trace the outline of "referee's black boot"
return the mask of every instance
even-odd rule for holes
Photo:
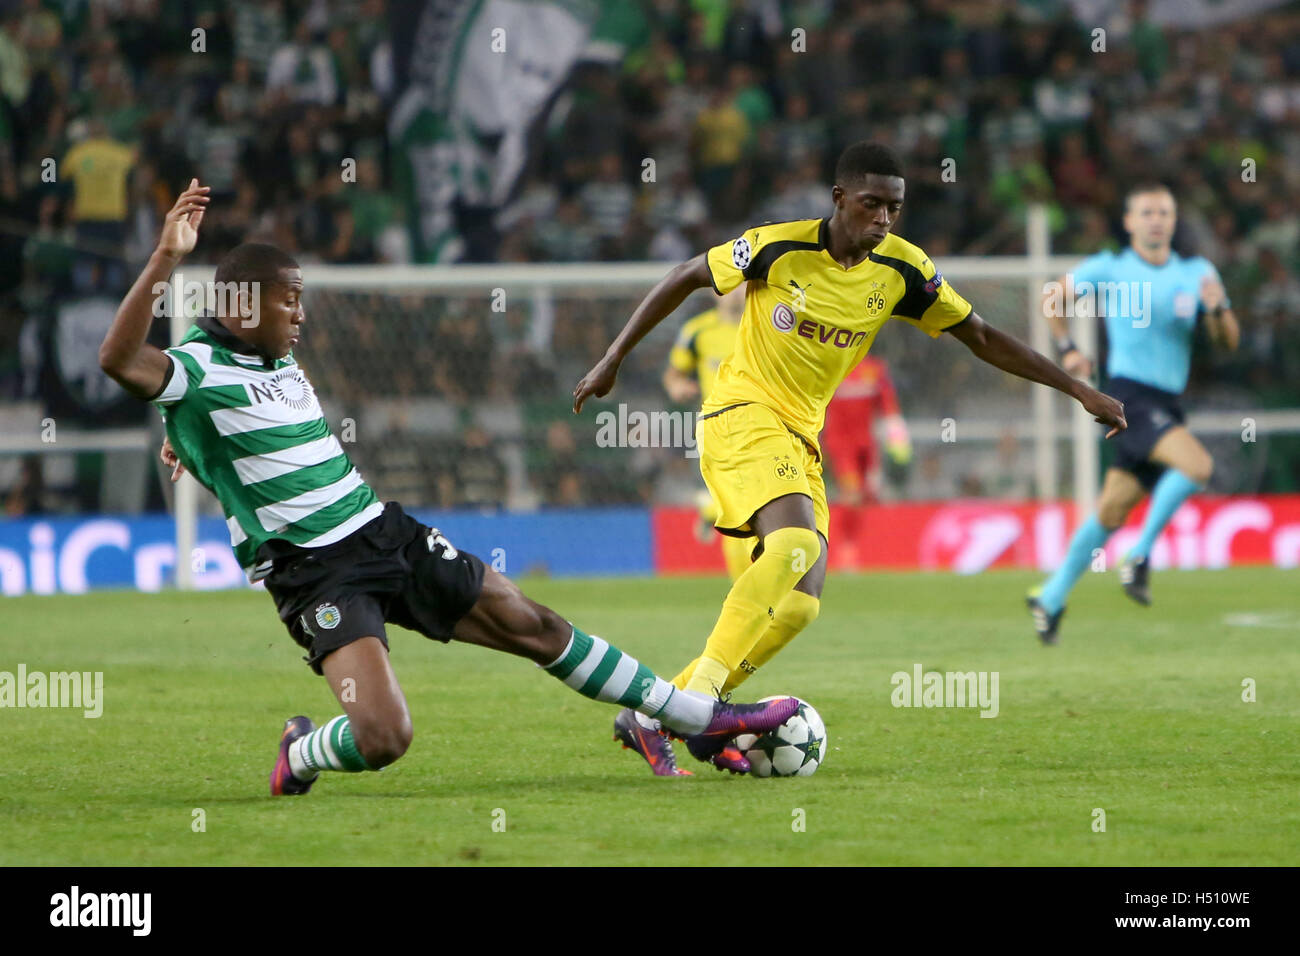
[[[1126,594],[1134,601],[1144,606],[1148,606],[1152,603],[1149,588],[1149,559],[1145,557],[1138,559],[1126,559],[1119,567],[1119,575],[1121,584]]]

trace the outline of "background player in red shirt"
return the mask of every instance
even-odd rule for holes
[[[906,466],[911,460],[911,443],[888,368],[883,360],[868,354],[846,377],[827,407],[826,419],[820,442],[834,473],[840,503],[848,506],[842,514],[845,531],[841,555],[844,564],[857,565],[857,536],[860,517],[858,509],[861,505],[878,503],[883,480],[883,470],[874,429],[877,417],[884,423],[886,453],[897,466]]]

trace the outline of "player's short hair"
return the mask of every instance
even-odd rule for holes
[[[836,184],[843,186],[860,180],[867,175],[874,174],[904,178],[903,164],[897,153],[891,148],[883,144],[862,141],[851,145],[842,152],[837,161],[835,171]]]
[[[1126,191],[1124,199],[1124,208],[1126,212],[1130,207],[1133,197],[1144,194],[1153,193],[1167,193],[1173,198],[1172,190],[1165,183],[1155,180],[1146,180],[1134,184]]]
[[[280,280],[280,274],[283,270],[300,268],[298,262],[281,249],[268,243],[246,242],[237,246],[224,256],[217,266],[214,278],[217,283],[240,282],[272,283]]]

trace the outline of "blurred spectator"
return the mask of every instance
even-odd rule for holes
[[[17,481],[8,491],[4,498],[4,514],[11,518],[38,516],[47,512],[44,504],[45,490],[41,459],[40,455],[30,455],[23,458]]]
[[[1135,60],[1147,84],[1153,88],[1158,85],[1168,66],[1169,54],[1169,45],[1162,28],[1148,18],[1149,5],[1147,0],[1134,0],[1132,12],[1133,26],[1129,39],[1135,54]]]
[[[719,198],[729,187],[745,153],[751,134],[751,126],[745,114],[737,107],[733,96],[724,86],[712,89],[708,105],[696,115],[693,137],[695,160],[698,172],[698,184],[708,200],[716,204]]]
[[[649,259],[669,261],[682,261],[691,257],[704,242],[699,230],[707,224],[708,206],[703,195],[691,181],[688,168],[682,167],[675,170],[670,181],[658,183],[650,190],[650,199],[645,218],[653,233],[649,248]]]
[[[1077,58],[1073,52],[1061,51],[1056,54],[1052,62],[1051,74],[1036,81],[1034,88],[1035,103],[1038,114],[1045,122],[1049,139],[1066,131],[1082,129],[1092,110],[1092,99],[1086,74],[1078,68]]]
[[[1099,167],[1095,160],[1087,154],[1084,138],[1080,132],[1074,131],[1066,134],[1061,138],[1058,157],[1053,164],[1052,174],[1057,198],[1065,204],[1083,207],[1095,205],[1103,198],[1098,178]]]
[[[1259,257],[1264,279],[1254,295],[1252,321],[1246,325],[1245,348],[1272,380],[1280,382],[1290,376],[1293,385],[1300,368],[1287,368],[1282,346],[1289,328],[1294,329],[1300,316],[1300,280],[1286,269],[1282,259],[1275,250],[1265,247]]]
[[[136,159],[136,150],[110,137],[102,119],[94,118],[88,121],[86,137],[71,148],[60,164],[63,176],[73,182],[73,193],[70,217],[78,243],[89,253],[88,263],[98,263],[111,274],[104,278],[108,288],[115,289],[122,284],[125,276],[121,261],[126,234],[128,205],[127,180]]]
[[[62,204],[57,194],[51,193],[41,198],[36,230],[24,243],[22,255],[25,273],[27,298],[33,305],[51,295],[60,287],[66,287],[71,275],[75,257],[73,235],[62,223]]]
[[[538,258],[542,261],[566,262],[573,261],[589,261],[595,258],[597,249],[597,239],[584,214],[580,202],[574,198],[560,203],[555,216],[544,220],[537,226],[535,235]]]
[[[597,239],[601,240],[605,258],[620,258],[623,240],[634,209],[635,193],[622,176],[620,159],[617,153],[605,153],[598,160],[595,178],[583,186],[577,195],[583,218],[590,223]]]
[[[820,182],[818,160],[810,155],[800,159],[791,156],[778,179],[779,185],[777,191],[758,211],[757,217],[760,222],[786,222],[829,215],[831,211],[830,186]]]
[[[582,470],[578,463],[577,446],[574,434],[567,422],[554,420],[546,429],[545,448],[547,466],[542,478],[544,500],[549,505],[559,507],[576,507],[582,505],[585,496],[582,478]]]
[[[336,63],[329,47],[325,45],[305,18],[296,24],[292,41],[279,47],[268,62],[266,87],[268,96],[274,101],[280,101],[295,105],[312,104],[331,107],[337,101]]]
[[[488,510],[495,510],[504,506],[507,486],[505,465],[493,450],[493,437],[480,424],[472,423],[460,430],[459,442],[447,457],[444,464],[445,470],[440,478],[441,504],[445,507],[464,507]]]
[[[264,74],[285,36],[285,19],[282,0],[233,0],[235,52],[236,56],[249,61],[256,72]]]
[[[1300,218],[1293,207],[1282,196],[1272,195],[1266,201],[1264,219],[1252,229],[1246,240],[1249,249],[1257,254],[1266,251],[1272,252],[1281,262],[1294,262],[1296,254],[1300,251]]]

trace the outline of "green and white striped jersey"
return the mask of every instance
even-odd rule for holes
[[[171,359],[170,375],[153,401],[161,411],[173,449],[184,467],[221,501],[235,554],[251,582],[270,574],[272,548],[258,552],[270,541],[310,549],[343,539],[382,513],[382,506],[329,429],[313,388],[291,355],[275,361],[266,360],[211,316],[202,316],[177,345],[164,351]]]

